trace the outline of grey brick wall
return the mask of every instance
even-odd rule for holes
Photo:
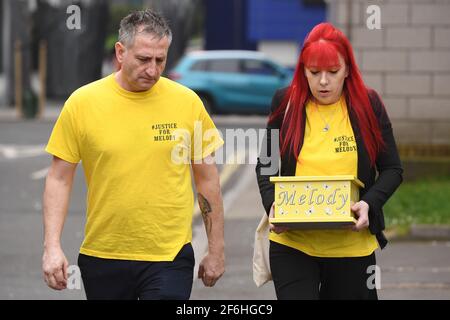
[[[366,84],[379,92],[383,99],[394,126],[394,131],[399,143],[407,143],[450,144],[450,0],[328,0],[329,15],[328,19],[344,32],[350,39],[355,51],[355,55]],[[381,29],[370,30],[366,25],[368,17],[367,8],[371,5],[378,5],[381,11]]]

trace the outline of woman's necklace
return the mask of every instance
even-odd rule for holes
[[[341,104],[340,99],[339,102],[339,106],[335,108],[335,109],[332,114],[329,120],[327,121],[322,115],[316,102],[315,103],[316,108],[318,113],[325,125],[322,130],[324,132],[328,132],[330,129],[330,124],[334,118],[335,115],[337,110]]]

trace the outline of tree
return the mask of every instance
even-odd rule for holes
[[[10,0],[3,0],[1,4],[2,6],[2,28],[3,52],[2,56],[3,60],[3,67],[6,77],[6,87],[4,101],[7,105],[13,105],[15,102],[15,53],[15,45],[20,42],[20,50],[22,63],[21,68],[22,89],[25,91],[30,89],[31,59],[30,55],[31,49],[31,12],[27,1],[23,0],[16,1]]]
[[[83,0],[76,2],[69,0],[52,1],[46,0],[39,0],[38,9],[36,16],[39,38],[48,40],[48,63],[47,92],[48,96],[56,98],[65,98],[81,86],[101,78],[104,53],[104,46],[109,8],[108,0],[99,0],[93,1]]]

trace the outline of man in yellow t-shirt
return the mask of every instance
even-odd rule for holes
[[[172,34],[163,17],[149,10],[133,12],[123,19],[115,49],[120,68],[118,72],[76,90],[66,102],[49,140],[46,151],[54,156],[47,179],[44,194],[44,244],[43,267],[45,280],[49,287],[58,290],[66,289],[68,262],[61,248],[60,239],[66,214],[75,170],[78,163],[82,161],[88,189],[85,234],[78,261],[86,293],[88,299],[189,299],[193,280],[194,257],[192,247],[192,217],[194,202],[191,173],[192,169],[209,244],[208,253],[200,264],[198,276],[206,286],[213,286],[224,272],[223,210],[218,173],[212,154],[224,143],[196,93],[160,75],[164,69]]]

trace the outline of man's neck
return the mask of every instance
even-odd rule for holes
[[[115,75],[115,79],[119,86],[125,90],[132,92],[134,92],[133,87],[132,89],[128,82],[124,79],[122,72],[122,70],[119,70]]]

